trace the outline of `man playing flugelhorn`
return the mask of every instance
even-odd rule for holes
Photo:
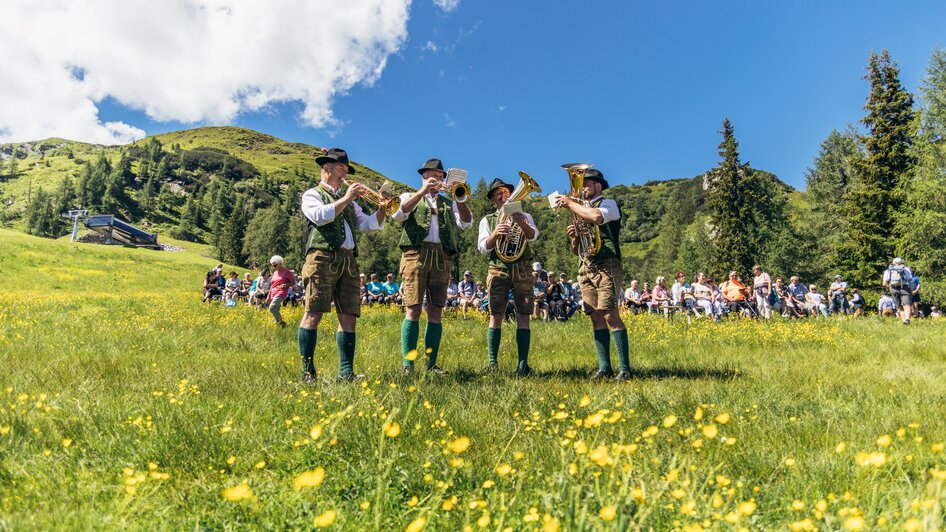
[[[405,193],[400,196],[401,206],[392,218],[402,223],[400,274],[402,280],[403,300],[406,312],[401,331],[403,366],[405,374],[413,372],[414,362],[409,353],[416,353],[419,331],[419,321],[425,296],[427,300],[426,308],[428,321],[424,336],[424,343],[427,354],[426,370],[439,374],[445,373],[437,364],[442,334],[441,318],[451,274],[453,257],[457,256],[459,231],[471,227],[472,215],[466,204],[450,200],[439,194],[445,187],[444,179],[446,174],[440,159],[430,159],[417,171],[423,178],[422,187],[415,193]]]
[[[498,353],[500,345],[502,326],[508,299],[508,292],[512,290],[516,316],[516,340],[518,356],[516,376],[525,376],[533,372],[528,364],[528,358],[531,338],[530,321],[534,298],[530,261],[532,257],[527,243],[535,240],[539,232],[530,214],[519,211],[504,215],[500,212],[514,191],[513,186],[497,178],[492,181],[487,192],[487,198],[496,206],[496,211],[483,217],[479,223],[478,248],[481,253],[489,255],[490,259],[486,284],[489,314],[489,324],[487,332],[488,369],[498,369]],[[515,232],[522,232],[516,238],[521,249],[497,250],[497,246],[510,241],[509,236]]]
[[[383,208],[368,216],[354,200],[364,194],[365,186],[355,182],[344,191],[340,190],[346,175],[353,173],[346,151],[335,147],[316,159],[321,169],[321,182],[315,187],[304,192],[300,207],[309,224],[306,259],[300,275],[303,279],[305,296],[305,311],[298,330],[298,341],[303,369],[303,381],[314,384],[316,372],[313,359],[317,336],[317,329],[323,314],[330,311],[334,301],[339,324],[336,339],[340,365],[339,380],[354,381],[364,377],[353,372],[356,318],[360,315],[360,293],[356,243],[354,231],[374,231],[382,229],[385,212]]]
[[[600,249],[591,254],[579,248],[580,230],[574,223],[568,226],[567,232],[570,238],[573,252],[582,256],[578,274],[582,295],[582,306],[585,313],[591,316],[595,345],[598,359],[598,370],[592,377],[592,381],[610,378],[613,374],[610,357],[610,340],[614,341],[619,357],[619,372],[614,380],[625,381],[630,378],[629,350],[627,330],[619,312],[620,289],[623,283],[619,236],[621,212],[615,200],[604,198],[600,193],[609,186],[601,171],[591,168],[585,170],[581,193],[585,201],[579,201],[564,195],[557,195],[552,198],[557,207],[567,208],[578,217],[598,227],[600,231]]]

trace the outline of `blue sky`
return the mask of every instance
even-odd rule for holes
[[[804,189],[804,173],[828,133],[861,119],[868,87],[863,75],[869,51],[887,48],[902,68],[901,78],[907,88],[916,92],[933,49],[946,47],[946,2],[910,2],[900,11],[887,2],[702,2],[652,3],[609,1],[461,1],[453,11],[444,11],[428,0],[418,0],[411,5],[407,41],[388,60],[380,78],[371,86],[358,85],[335,98],[332,111],[341,124],[320,129],[304,125],[299,116],[302,103],[283,103],[239,115],[233,123],[293,141],[346,148],[354,159],[405,183],[417,183],[415,169],[431,156],[441,157],[446,165],[469,169],[472,179],[499,177],[515,182],[518,169],[534,175],[547,192],[568,187],[560,163],[581,161],[596,164],[614,184],[639,184],[649,180],[692,177],[716,165],[722,119],[732,119],[743,159],[774,173],[793,186]],[[155,121],[110,99],[100,104],[100,119],[124,121],[152,134],[199,125]]]

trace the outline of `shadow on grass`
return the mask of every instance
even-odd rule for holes
[[[631,381],[651,379],[659,380],[670,379],[711,380],[731,380],[741,376],[737,371],[730,369],[707,368],[701,367],[690,368],[653,367],[631,369]],[[595,368],[591,367],[571,367],[553,370],[536,370],[523,380],[588,380],[594,372]],[[498,378],[517,379],[512,371],[504,368],[493,373],[460,369],[452,373],[448,378],[457,383],[465,383],[475,381],[491,380]]]

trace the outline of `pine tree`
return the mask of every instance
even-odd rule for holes
[[[749,203],[750,199],[745,181],[748,168],[740,162],[737,142],[734,135],[734,130],[728,118],[723,122],[723,141],[719,144],[720,166],[712,172],[708,198],[715,235],[714,255],[711,270],[719,279],[732,269],[745,275],[752,269],[755,252],[755,239],[751,234],[751,212]]]
[[[198,219],[198,211],[197,202],[192,194],[188,199],[181,215],[178,226],[174,229],[172,233],[174,237],[182,240],[197,241]]]
[[[12,151],[9,161],[7,165],[7,174],[11,179],[15,179],[18,175],[19,171],[19,164],[18,160],[19,156],[19,149],[15,147]]]
[[[921,88],[924,107],[918,118],[918,131],[913,148],[917,166],[906,187],[904,211],[897,217],[897,233],[902,236],[898,240],[897,255],[910,258],[911,265],[929,276],[938,277],[946,273],[946,50],[940,49],[933,53]]]
[[[868,62],[867,75],[871,88],[866,107],[867,114],[862,121],[869,133],[863,138],[866,155],[864,161],[858,165],[857,178],[851,189],[845,207],[845,216],[848,222],[849,238],[839,251],[838,262],[853,285],[865,287],[879,286],[882,272],[896,250],[900,236],[895,230],[895,217],[903,202],[902,185],[906,182],[913,167],[911,124],[914,116],[912,95],[902,87],[898,78],[899,70],[885,49],[881,54],[872,53]]]
[[[41,187],[39,187],[33,196],[26,209],[27,231],[34,236],[54,237],[58,236],[61,231],[61,219],[58,213],[55,211],[54,198]]]
[[[217,244],[218,260],[233,264],[244,264],[246,260],[243,250],[243,242],[249,217],[245,199],[242,194],[238,194],[231,214],[224,224]]]

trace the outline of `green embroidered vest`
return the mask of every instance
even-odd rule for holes
[[[601,236],[601,248],[599,252],[596,256],[598,258],[607,258],[612,257],[621,258],[621,252],[619,236],[622,215],[620,212],[620,206],[618,205],[619,218],[616,220],[604,223],[598,226]],[[598,208],[605,198],[601,197],[592,203],[591,207]]]
[[[496,252],[495,244],[489,255],[490,260],[489,265],[501,268],[505,268],[510,264],[501,259]],[[498,211],[487,215],[486,218],[490,232],[494,231],[498,220]],[[531,261],[532,255],[528,240],[526,240],[523,254],[517,262],[522,261]],[[525,238],[524,234],[521,238]],[[497,238],[497,243],[499,242]]]
[[[345,241],[344,222],[347,222],[352,233],[354,244],[353,255],[357,257],[357,243],[355,231],[357,227],[354,207],[351,203],[340,213],[336,213],[336,217],[332,222],[319,226],[306,219],[309,223],[309,231],[306,248],[306,252],[313,249],[331,251],[339,249]],[[322,187],[317,185],[316,189],[320,194],[324,203],[328,205],[335,201],[334,197]]]
[[[425,197],[415,207],[402,224],[402,235],[398,244],[402,250],[412,247],[419,247],[428,235],[431,222],[431,210]],[[436,200],[439,229],[439,237],[445,253],[452,256],[458,252],[457,233],[459,229],[454,218],[452,207],[452,202],[438,195]]]

